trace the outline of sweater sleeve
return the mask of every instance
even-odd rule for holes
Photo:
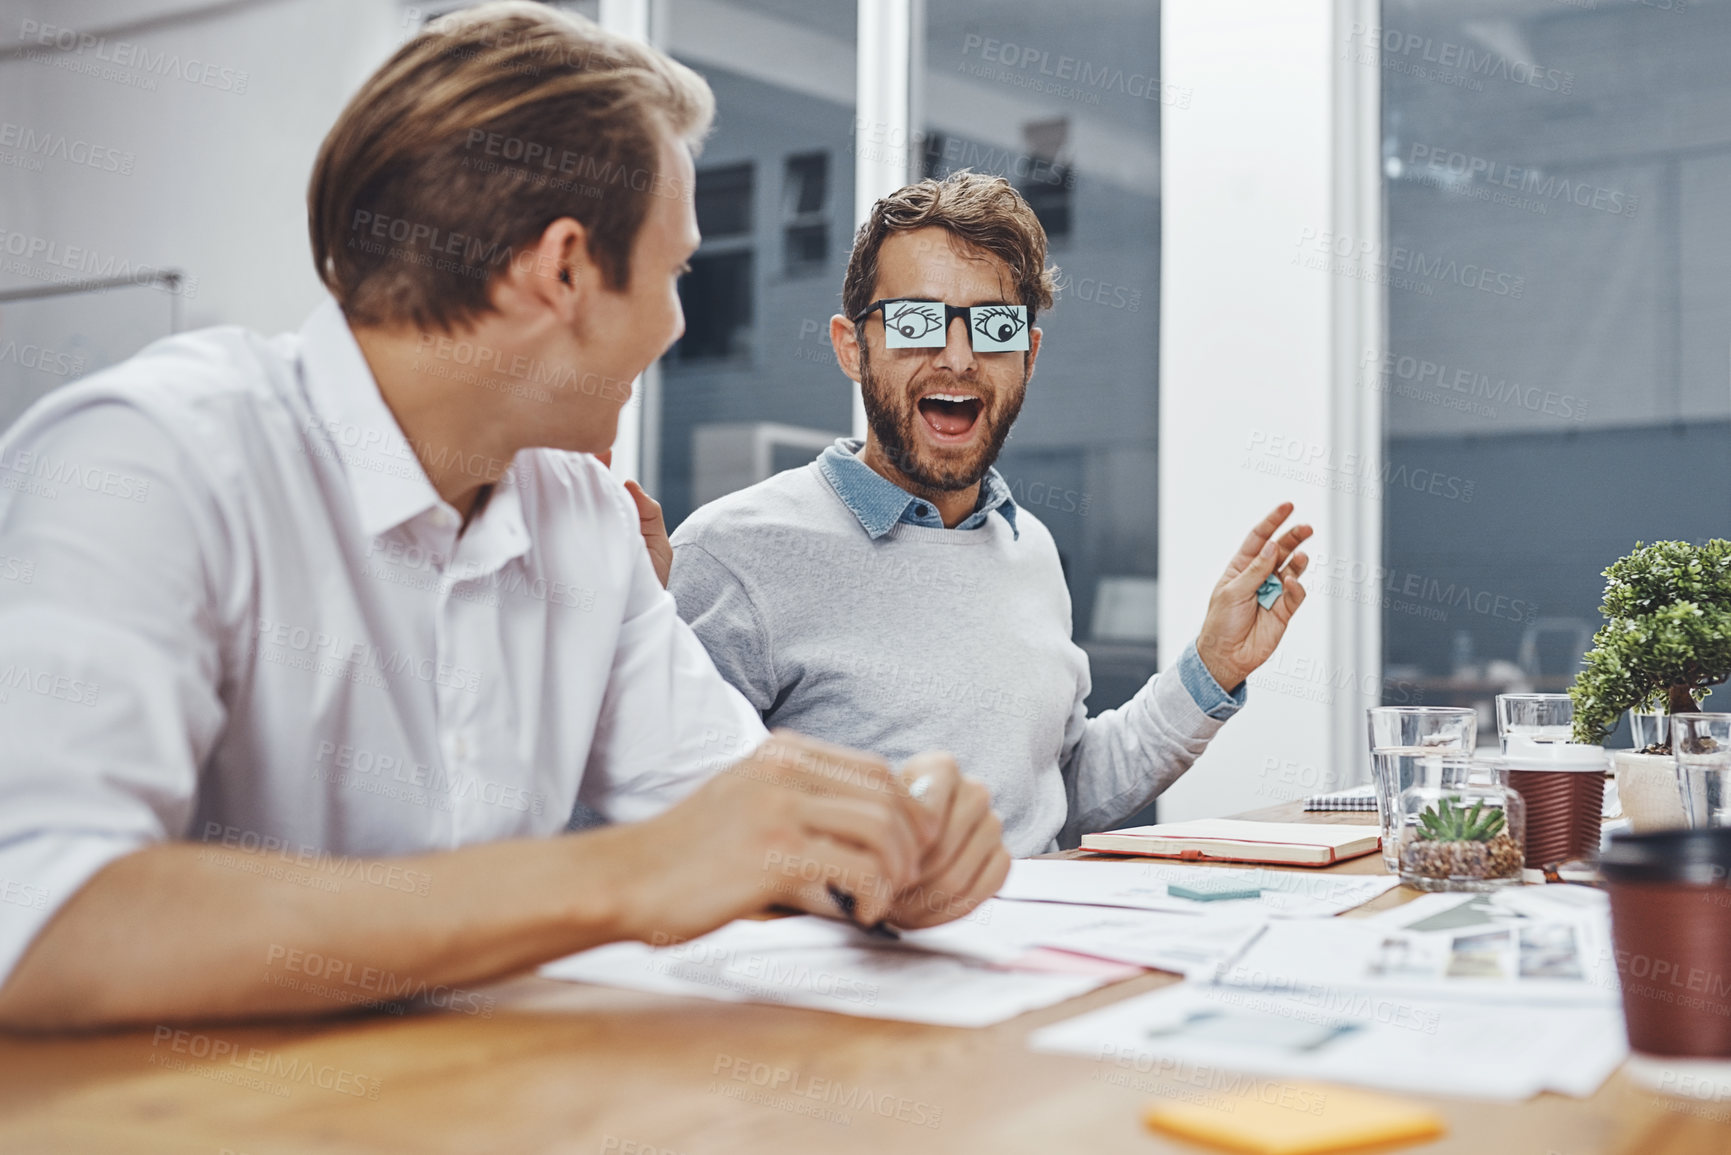
[[[700,544],[676,541],[668,588],[675,600],[679,614],[699,637],[721,675],[745,696],[761,715],[767,713],[775,702],[779,689],[774,670],[770,639],[759,611],[736,574]]]
[[[1151,678],[1126,704],[1089,719],[1084,702],[1089,688],[1085,681],[1079,691],[1066,732],[1061,764],[1068,797],[1068,819],[1058,838],[1061,846],[1073,847],[1083,834],[1108,829],[1147,804],[1186,772],[1228,718],[1243,703],[1243,690],[1230,695],[1219,688],[1197,657],[1192,644],[1177,663]]]

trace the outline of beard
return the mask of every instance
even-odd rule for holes
[[[961,384],[953,375],[943,372],[935,383],[931,377],[922,378],[917,390],[911,381],[900,397],[890,384],[878,380],[872,371],[863,341],[860,350],[862,398],[868,425],[888,462],[914,487],[929,492],[949,492],[965,490],[981,481],[998,457],[1023,404],[1026,391],[1027,373],[1012,393],[1006,391],[984,396],[985,391],[962,388],[957,391],[982,392],[982,405],[977,421],[984,435],[972,448],[964,451],[938,454],[921,448],[915,423],[920,420],[916,398],[933,388],[942,393],[946,383]]]

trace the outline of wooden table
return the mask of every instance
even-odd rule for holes
[[[1140,1107],[1161,1094],[1184,1094],[1184,1084],[1080,1058],[1035,1054],[1024,1043],[1032,1029],[1177,981],[1152,972],[989,1029],[967,1030],[852,1018],[815,1011],[675,998],[526,977],[488,989],[499,1001],[491,1017],[445,1011],[403,1016],[380,1014],[312,1025],[189,1028],[189,1036],[162,1036],[168,1028],[82,1038],[0,1039],[0,1152],[244,1155],[381,1152],[696,1155],[711,1152],[952,1152],[1025,1153],[1200,1152],[1201,1148],[1152,1134],[1139,1123]],[[1731,1104],[1669,1099],[1642,1089],[1621,1072],[1588,1101],[1547,1094],[1516,1105],[1432,1099],[1449,1124],[1449,1135],[1417,1150],[1485,1155],[1720,1155],[1731,1150]],[[756,1088],[725,1076],[761,1064],[765,1079],[792,1080],[816,1097],[761,1102],[738,1097]],[[1246,815],[1280,821],[1374,822],[1369,814],[1304,814],[1288,803]],[[263,1075],[231,1062],[193,1059],[203,1051],[246,1056]],[[1381,858],[1370,856],[1333,869],[1378,874]],[[1397,889],[1363,909],[1385,909],[1416,896]]]

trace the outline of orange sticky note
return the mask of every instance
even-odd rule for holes
[[[1422,1105],[1381,1095],[1329,1086],[1256,1079],[1240,1093],[1208,1095],[1196,1101],[1162,1100],[1145,1107],[1144,1120],[1149,1127],[1230,1150],[1260,1155],[1321,1155],[1373,1146],[1432,1139],[1446,1132],[1442,1118]]]

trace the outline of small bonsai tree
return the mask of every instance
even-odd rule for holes
[[[1628,709],[1676,713],[1694,711],[1709,688],[1731,677],[1731,542],[1716,539],[1699,546],[1677,540],[1641,545],[1603,571],[1607,581],[1601,611],[1606,618],[1569,693],[1574,705],[1574,741],[1600,744]]]

